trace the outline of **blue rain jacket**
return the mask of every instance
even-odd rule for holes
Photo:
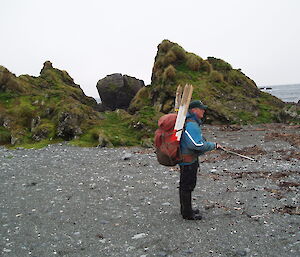
[[[211,142],[207,142],[203,137],[202,135],[202,131],[201,127],[202,121],[198,119],[194,113],[192,113],[188,112],[186,119],[185,126],[184,130],[183,130],[180,142],[180,146],[181,154],[184,155],[189,155],[193,158],[190,158],[192,162],[182,162],[178,164],[181,165],[189,165],[197,161],[198,160],[198,156],[203,154],[208,151],[210,151],[216,149],[216,144]]]

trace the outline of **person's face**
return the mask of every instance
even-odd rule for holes
[[[205,110],[203,109],[198,108],[194,108],[193,107],[192,112],[195,113],[198,119],[202,119],[204,116]]]

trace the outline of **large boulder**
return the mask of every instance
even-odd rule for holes
[[[145,86],[143,80],[136,79],[136,78],[125,75],[120,74],[116,73],[107,76],[104,78],[99,80],[96,86],[104,108],[112,110],[119,109],[127,109],[131,101],[138,91]]]

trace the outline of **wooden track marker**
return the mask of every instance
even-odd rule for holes
[[[176,95],[174,107],[174,111],[177,112],[179,111],[179,109],[182,97],[182,92],[183,90],[181,85],[180,84],[177,88],[176,93]]]
[[[177,141],[181,141],[180,140],[186,117],[186,116],[191,99],[193,90],[193,87],[194,86],[186,84],[184,88],[180,103],[177,117],[174,129],[176,132],[177,130],[176,135]],[[177,99],[177,92],[180,93],[180,89],[177,88],[176,97]]]

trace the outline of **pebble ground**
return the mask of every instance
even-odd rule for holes
[[[158,164],[153,149],[131,148],[80,148],[62,144],[50,145],[42,149],[24,149],[10,150],[0,146],[0,257],[19,257],[30,256],[34,257],[63,256],[77,257],[118,256],[140,257],[153,256],[195,256],[204,257],[229,256],[233,257],[246,256],[274,257],[279,256],[300,256],[300,210],[299,205],[300,167],[299,163],[300,155],[299,146],[288,138],[299,139],[299,127],[273,124],[262,126],[228,127],[206,126],[204,130],[205,136],[211,141],[217,141],[225,146],[256,159],[254,162],[216,150],[200,157],[201,169],[198,175],[198,183],[193,195],[193,204],[198,207],[203,215],[203,221],[184,221],[179,214],[178,189],[179,175],[178,168],[165,167]]]

